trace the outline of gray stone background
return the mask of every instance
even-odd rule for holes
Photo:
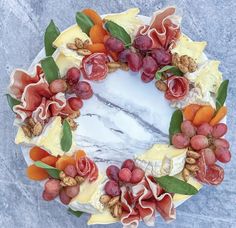
[[[118,12],[125,10],[131,7],[139,7],[143,15],[150,16],[153,11],[167,5],[174,4],[183,10],[183,19],[182,28],[185,33],[195,40],[205,40],[209,43],[206,50],[209,58],[214,59],[219,59],[222,63],[220,67],[225,77],[230,79],[230,85],[227,103],[229,110],[227,122],[230,127],[227,137],[231,143],[231,149],[233,157],[231,163],[225,166],[225,178],[223,184],[217,187],[207,186],[198,194],[177,209],[177,220],[170,224],[165,224],[162,219],[158,218],[157,227],[228,227],[236,227],[236,161],[235,156],[236,142],[235,125],[236,121],[235,114],[236,81],[235,77],[236,67],[236,40],[235,36],[236,32],[236,0],[222,0],[178,0],[174,1],[168,0],[126,0],[111,1],[105,0],[0,0],[0,12],[1,17],[0,26],[0,116],[1,123],[0,132],[0,227],[6,227],[11,228],[15,227],[24,228],[86,227],[86,215],[79,219],[68,214],[65,208],[56,202],[47,203],[40,199],[42,190],[38,183],[29,181],[25,176],[26,164],[21,153],[19,146],[14,145],[14,139],[16,130],[12,125],[14,116],[8,107],[4,96],[9,80],[9,75],[14,68],[18,67],[27,69],[31,62],[43,46],[43,33],[51,17],[62,31],[73,23],[76,11],[89,7],[96,9],[99,13]],[[108,227],[120,227],[119,223]],[[105,227],[101,225],[95,227]]]

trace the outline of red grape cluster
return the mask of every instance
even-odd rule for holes
[[[144,176],[144,172],[141,168],[136,167],[134,161],[130,159],[126,159],[128,160],[125,160],[120,168],[114,165],[111,165],[107,168],[106,173],[109,180],[105,185],[105,190],[106,194],[113,197],[115,196],[119,196],[121,193],[120,187],[123,185],[128,184],[136,184],[140,182],[143,178]]]
[[[152,42],[151,38],[146,35],[139,35],[135,37],[132,48],[126,50],[123,43],[119,40],[113,37],[106,40],[105,45],[107,50],[118,53],[119,61],[123,63],[127,63],[131,71],[135,72],[142,71],[141,76],[142,81],[147,83],[153,80],[155,76],[156,71],[162,67],[171,63],[171,53],[163,48],[150,49],[152,48]]]
[[[211,165],[215,164],[217,160],[223,163],[229,162],[231,158],[231,154],[229,150],[229,143],[226,139],[222,138],[227,132],[227,125],[223,123],[219,123],[213,126],[207,123],[204,123],[197,128],[193,125],[191,121],[185,120],[181,125],[181,133],[174,134],[172,138],[172,142],[175,147],[180,149],[190,147],[194,150],[198,152],[202,152],[205,156],[206,162],[207,165]]]

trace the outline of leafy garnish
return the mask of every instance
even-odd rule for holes
[[[46,170],[50,176],[56,179],[60,179],[59,174],[60,174],[60,170],[56,168],[46,164],[40,161],[37,161],[33,164],[35,164],[35,166],[42,168]]]
[[[165,66],[156,72],[155,78],[158,80],[160,80],[162,76],[163,72],[169,71],[175,75],[178,76],[182,76],[183,74],[176,66],[172,66],[168,65],[166,66]]]
[[[61,140],[61,147],[63,151],[68,152],[70,150],[72,143],[72,134],[70,126],[67,120],[64,120],[63,125],[63,134]]]
[[[46,56],[50,56],[55,52],[56,48],[54,48],[52,44],[53,44],[53,43],[60,34],[60,32],[58,28],[56,26],[53,20],[52,19],[46,29],[44,36],[44,40],[45,50]]]
[[[6,93],[8,104],[12,111],[13,111],[14,113],[13,108],[15,105],[19,105],[21,102],[18,100],[12,97],[11,95],[7,94]]]
[[[70,208],[68,210],[69,214],[70,213],[76,216],[77,217],[79,217],[84,213],[80,211],[75,211]]]
[[[91,28],[94,24],[92,20],[88,16],[81,12],[77,12],[76,15],[76,21],[78,25],[81,29],[82,31],[88,35],[89,35],[89,32]]]
[[[158,184],[167,192],[172,193],[176,193],[186,195],[193,195],[197,193],[198,191],[195,187],[175,177],[171,176],[161,176],[163,177],[155,178]]]
[[[53,58],[54,57],[48,56],[50,57],[47,57],[41,60],[41,65],[46,79],[49,84],[53,81],[59,78],[59,69]]]
[[[172,115],[170,124],[169,129],[169,136],[170,144],[172,144],[172,138],[175,133],[177,133],[181,132],[181,124],[183,121],[183,116],[182,111],[178,109],[178,110],[175,111]]]
[[[227,96],[227,92],[229,81],[230,80],[224,80],[221,84],[217,92],[216,101],[216,111],[218,111],[224,104]]]
[[[131,44],[131,38],[129,34],[128,34],[124,28],[112,21],[108,21],[105,23],[105,27],[111,35],[111,36],[116,38],[122,41],[126,47],[129,47]]]

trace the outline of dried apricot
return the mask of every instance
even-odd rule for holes
[[[56,168],[60,170],[64,170],[67,165],[72,164],[70,165],[75,165],[75,161],[74,158],[66,155],[65,155],[61,157],[57,160],[56,164]]]
[[[89,46],[88,44],[86,48],[92,52],[93,53],[105,53],[107,52],[105,47],[103,43],[95,43],[90,45]]]
[[[224,106],[222,107],[218,110],[216,114],[212,119],[210,122],[210,125],[213,126],[220,122],[226,115],[227,113],[227,107]]]
[[[193,120],[196,113],[201,107],[200,105],[196,104],[191,104],[187,106],[183,109],[183,114],[185,119],[191,121]]]
[[[93,43],[103,43],[104,39],[104,38],[107,34],[107,31],[101,26],[103,25],[94,25],[90,30],[89,34],[90,38],[91,39]]]
[[[47,179],[49,176],[47,172],[47,171],[42,168],[38,167],[33,164],[33,165],[28,166],[26,172],[29,179],[34,180],[40,181],[43,180]]]
[[[75,152],[75,160],[77,160],[81,158],[81,157],[85,157],[86,155],[85,151],[83,150],[79,150]]]
[[[29,153],[30,157],[33,161],[38,161],[47,156],[49,156],[49,153],[41,148],[36,146],[32,147],[34,148],[31,148]]]
[[[103,23],[102,19],[98,13],[94,10],[89,8],[85,9],[82,11],[82,12],[89,17],[90,17],[90,18],[93,22],[95,24],[101,24]]]
[[[214,115],[215,110],[214,109],[214,108],[209,105],[205,106],[204,106],[199,109],[196,114],[193,120],[193,124],[196,126],[198,126],[204,123],[209,123]]]
[[[53,166],[55,167],[56,163],[58,159],[58,158],[51,155],[50,155],[46,157],[45,156],[42,160],[41,158],[41,161],[48,165]]]

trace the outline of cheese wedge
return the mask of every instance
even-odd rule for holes
[[[187,149],[178,149],[172,146],[165,144],[155,144],[153,147],[135,158],[136,165],[141,168],[147,173],[145,174],[152,175],[158,177],[166,175],[171,175],[171,176],[175,175],[183,170],[185,162],[186,155]]]
[[[65,152],[61,149],[60,142],[62,135],[63,130],[62,127],[61,121],[61,117],[57,116],[57,117],[52,118],[50,122],[45,126],[43,131],[40,136],[30,138],[26,136],[25,135],[22,129],[23,128],[19,128],[15,139],[15,143],[18,144],[22,144],[34,146],[38,146],[44,149],[54,156],[58,156],[58,155],[62,156]],[[76,149],[76,143],[75,145],[74,135],[72,139],[72,144],[71,149],[65,154],[69,155],[73,154]]]
[[[102,213],[92,214],[88,221],[87,222],[88,225],[101,224],[109,224],[114,223],[119,221],[119,219],[113,217],[108,209],[105,209]]]

